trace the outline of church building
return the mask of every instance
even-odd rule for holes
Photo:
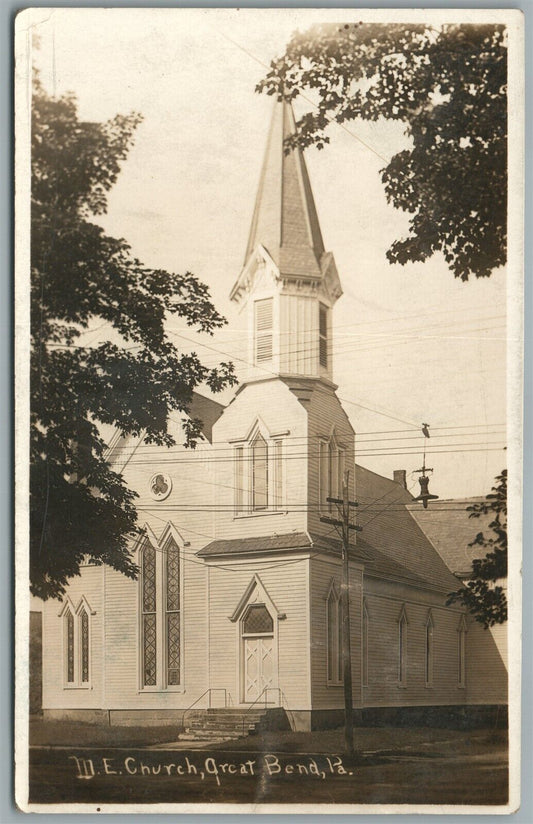
[[[72,717],[109,723],[181,723],[186,709],[231,708],[244,714],[256,706],[284,716],[293,729],[304,730],[342,724],[344,707],[341,637],[341,543],[335,527],[320,518],[337,516],[336,505],[327,499],[341,495],[344,472],[349,471],[349,499],[359,502],[354,514],[362,531],[351,533],[349,570],[353,703],[358,721],[378,722],[379,718],[450,718],[506,704],[507,675],[504,661],[492,635],[471,619],[459,605],[446,606],[447,595],[460,585],[424,530],[401,470],[390,480],[355,464],[354,429],[337,395],[332,370],[333,312],[343,290],[332,253],[325,250],[306,166],[299,149],[285,155],[282,142],[296,128],[290,103],[275,103],[243,267],[229,294],[247,316],[249,369],[227,407],[195,393],[190,415],[203,420],[203,434],[195,450],[182,448],[184,436],[179,419],[168,421],[178,446],[166,449],[117,433],[110,445],[109,460],[138,494],[137,505],[145,531],[132,550],[141,572],[136,582],[105,566],[83,566],[81,576],[72,580],[62,604],[52,599],[43,605],[43,711],[47,717]]]

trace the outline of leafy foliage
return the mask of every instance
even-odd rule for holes
[[[168,415],[173,409],[186,414],[194,388],[204,381],[215,392],[235,382],[232,364],[222,363],[216,368],[206,368],[195,354],[180,353],[165,335],[165,316],[174,314],[202,331],[211,332],[225,322],[211,303],[208,288],[189,272],[183,275],[147,268],[134,257],[126,241],[110,237],[90,218],[107,212],[107,193],[115,182],[141,119],[137,114],[116,117],[106,123],[80,122],[75,97],[51,98],[36,79],[32,104],[31,302],[31,381],[30,568],[32,593],[44,598],[61,596],[70,577],[78,575],[81,561],[108,565],[132,578],[138,573],[129,551],[131,537],[137,533],[135,495],[108,463],[101,424],[115,426],[125,434],[143,435],[146,442],[169,446],[175,442],[167,430]],[[108,325],[111,338],[98,345],[84,345],[86,331]],[[187,445],[194,446],[199,430],[199,421],[185,421]]]
[[[395,154],[381,173],[388,201],[410,215],[410,236],[395,241],[386,254],[391,264],[424,261],[440,250],[455,276],[467,281],[470,275],[487,277],[506,261],[507,176],[507,55],[504,26],[487,25],[446,25],[437,29],[424,25],[355,24],[351,25],[317,25],[292,37],[283,56],[275,62],[257,90],[290,98],[318,99],[317,108],[308,111],[297,121],[298,134],[287,142],[287,147],[316,145],[320,150],[329,140],[326,130],[331,121],[343,124],[358,118],[375,121],[382,117],[403,122],[413,147]]]
[[[464,587],[449,595],[447,605],[458,601],[465,606],[478,622],[483,624],[485,628],[507,621],[507,600],[503,587],[494,583],[507,577],[507,470],[503,470],[496,480],[496,484],[482,502],[467,508],[471,518],[478,518],[482,515],[495,515],[488,525],[494,535],[488,537],[481,531],[468,546],[480,546],[488,550],[484,558],[473,560],[471,578]]]

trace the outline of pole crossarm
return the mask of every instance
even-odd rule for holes
[[[350,523],[346,523],[343,521],[332,518],[325,516],[320,517],[320,521],[326,523],[336,526],[341,527],[345,526],[349,529],[357,531],[362,531],[362,527],[355,524]]]
[[[336,526],[341,527],[343,526],[343,521],[325,516],[321,516],[319,521],[326,523]]]
[[[353,507],[357,507],[359,506],[358,502],[353,501],[349,501],[345,502],[341,499],[330,497],[326,497],[326,501],[330,503],[334,503],[340,506],[342,506],[346,503],[348,504],[346,505]]]

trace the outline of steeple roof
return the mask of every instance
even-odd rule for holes
[[[296,132],[294,115],[290,103],[284,100],[276,102],[269,133],[245,258],[244,263],[245,267],[258,244],[264,247],[279,269],[282,276],[300,276],[321,278],[322,274],[321,260],[325,251],[315,205],[303,153],[297,148],[286,155],[284,151],[284,139]]]

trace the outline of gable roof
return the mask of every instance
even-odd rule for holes
[[[360,503],[357,513],[357,522],[362,528],[361,538],[384,556],[383,561],[400,565],[418,578],[440,589],[451,591],[457,589],[457,580],[415,519],[414,512],[422,508],[422,504],[414,504],[412,495],[401,484],[372,472],[360,466],[356,466],[356,498]]]
[[[202,433],[211,443],[212,437],[212,427],[224,412],[225,406],[209,397],[193,392],[188,414],[190,418],[199,418],[202,422]]]
[[[473,559],[482,558],[486,553],[486,549],[478,545],[471,547],[469,545],[479,532],[488,531],[488,524],[494,519],[494,514],[481,515],[477,518],[472,518],[466,508],[475,503],[483,501],[483,497],[477,498],[441,500],[434,502],[425,510],[418,505],[407,505],[408,510],[448,567],[454,574],[464,578],[468,576]]]

